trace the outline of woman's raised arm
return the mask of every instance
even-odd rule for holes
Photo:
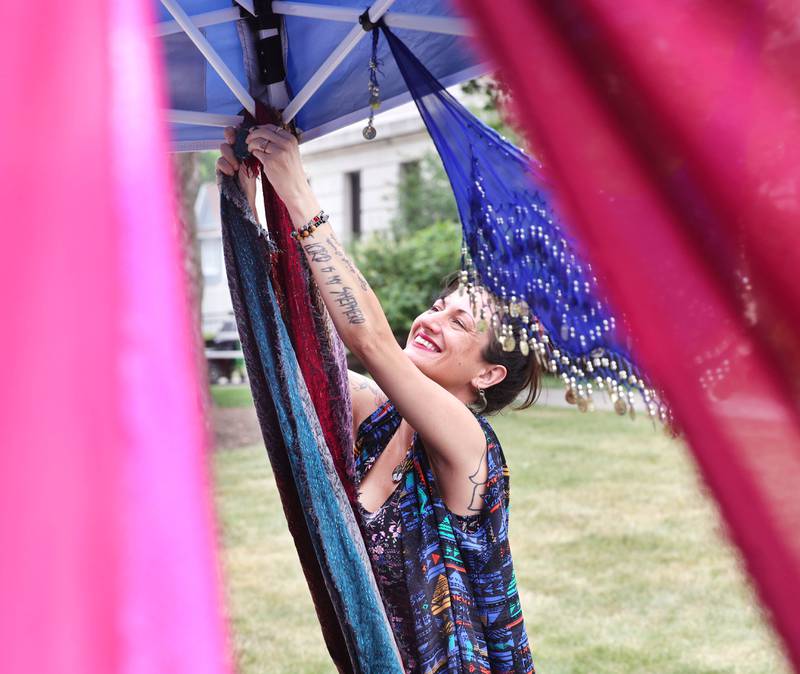
[[[474,509],[473,498],[476,467],[485,474],[485,438],[480,425],[462,401],[420,371],[397,344],[378,299],[367,282],[347,255],[328,222],[323,222],[307,237],[299,240],[325,304],[344,343],[364,365],[380,387],[393,402],[402,416],[422,437],[439,480],[445,500],[453,511],[467,514]],[[286,206],[296,230],[300,230],[320,212],[320,206],[309,185],[302,166],[296,140],[289,132],[272,125],[253,128],[247,140],[249,150],[263,163],[265,173]]]

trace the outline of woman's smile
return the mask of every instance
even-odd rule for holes
[[[419,331],[416,335],[413,341],[414,346],[420,349],[436,353],[441,352],[441,348],[427,335],[423,331]]]

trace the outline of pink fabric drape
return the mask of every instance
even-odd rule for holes
[[[199,387],[192,354],[187,310],[160,104],[160,87],[149,2],[84,0],[74,3],[3,2],[0,8],[0,79],[5,93],[0,116],[6,139],[0,159],[2,218],[0,233],[0,349],[4,363],[0,393],[0,661],[3,674],[191,672],[223,672],[229,670],[219,594]]]
[[[769,608],[796,669],[800,671],[800,288],[800,38],[796,3],[787,1],[674,0],[670,2],[590,0],[572,2],[512,0],[460,0],[478,28],[476,46],[490,56],[513,91],[518,116],[550,171],[572,231],[586,246],[618,312],[625,315],[641,362],[667,395],[765,605]]]

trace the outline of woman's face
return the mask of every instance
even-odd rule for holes
[[[416,318],[412,325],[404,351],[415,365],[427,376],[456,395],[464,396],[471,401],[475,390],[472,380],[490,365],[481,356],[488,343],[490,331],[479,332],[477,328],[478,317],[473,314],[468,295],[457,290],[446,297],[437,299],[429,309]],[[479,296],[479,309],[485,298]]]

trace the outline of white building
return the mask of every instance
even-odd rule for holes
[[[340,240],[346,244],[362,235],[388,228],[397,210],[397,187],[403,170],[435,150],[414,103],[404,105],[376,116],[374,124],[378,136],[372,141],[364,140],[362,133],[366,120],[301,145],[301,152],[310,183],[322,207],[330,215],[333,228]],[[204,281],[202,310],[204,334],[215,334],[233,311],[226,280],[222,249],[218,191],[216,185],[209,183],[202,186],[195,205]]]
[[[204,335],[219,333],[223,322],[232,314],[232,305],[225,270],[222,245],[219,192],[216,184],[208,182],[201,186],[194,206],[203,277],[203,293],[201,310]]]
[[[372,142],[364,140],[362,132],[367,120],[302,145],[302,155],[312,188],[323,207],[329,213],[336,235],[346,244],[359,236],[388,228],[397,208],[397,188],[404,167],[419,161],[435,149],[415,105],[407,104],[376,117],[374,124],[378,135]]]

